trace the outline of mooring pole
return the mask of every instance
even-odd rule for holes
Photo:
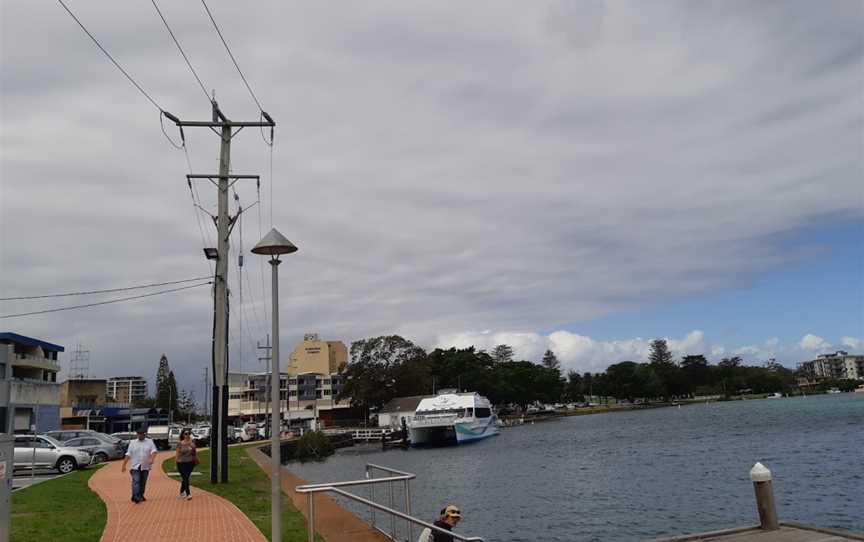
[[[773,491],[772,474],[770,470],[760,463],[758,461],[750,471],[750,477],[753,483],[760,523],[760,527],[764,530],[775,530],[779,529],[779,525]]]

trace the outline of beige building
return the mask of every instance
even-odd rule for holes
[[[348,399],[337,400],[344,381],[339,374],[329,375],[310,373],[295,375],[283,373],[280,376],[280,408],[284,420],[296,420],[317,417],[324,419],[332,419],[338,416],[337,411],[351,407]],[[229,373],[228,378],[229,391],[228,412],[229,418],[240,418],[261,420],[269,410],[269,375],[265,373]]]
[[[308,373],[314,373],[324,375],[338,374],[347,364],[348,358],[348,352],[344,343],[340,341],[322,341],[316,333],[304,334],[304,340],[294,348],[288,362],[287,371],[289,375],[298,375]]]
[[[106,385],[106,392],[107,396],[113,399],[113,402],[122,403],[133,403],[138,400],[146,399],[148,394],[148,383],[142,376],[123,376],[108,378]]]

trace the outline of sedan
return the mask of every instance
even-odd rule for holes
[[[94,464],[105,462],[111,459],[118,459],[123,457],[125,452],[122,445],[118,447],[116,444],[91,436],[68,439],[64,444],[67,447],[85,451],[92,455]]]
[[[42,435],[14,435],[14,470],[23,469],[55,469],[64,474],[71,472],[77,468],[81,468],[90,464],[92,459],[91,455],[86,451],[67,447],[63,444],[49,437]]]

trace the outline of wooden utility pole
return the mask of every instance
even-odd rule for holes
[[[180,128],[183,138],[183,127],[204,127],[219,131],[220,139],[219,174],[188,174],[186,180],[208,179],[216,184],[218,192],[217,215],[215,219],[218,237],[214,291],[214,320],[213,376],[211,430],[211,483],[228,483],[227,417],[228,411],[228,384],[227,379],[229,363],[228,352],[228,292],[227,277],[230,233],[237,218],[228,215],[228,190],[238,179],[260,179],[255,175],[230,175],[230,150],[232,138],[245,127],[275,127],[275,123],[269,115],[262,111],[262,121],[231,121],[221,112],[216,101],[212,100],[212,119],[208,121],[183,121],[166,112],[165,116],[171,120]]]

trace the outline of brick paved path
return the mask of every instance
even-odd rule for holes
[[[107,523],[100,542],[126,542],[130,540],[204,542],[267,542],[265,538],[251,521],[229,501],[192,486],[193,500],[178,500],[179,482],[163,473],[161,463],[172,456],[174,452],[162,452],[156,458],[147,483],[145,496],[148,501],[137,504],[131,502],[131,481],[129,473],[121,473],[121,461],[114,461],[106,465],[90,478],[89,485],[105,502],[107,510]]]

